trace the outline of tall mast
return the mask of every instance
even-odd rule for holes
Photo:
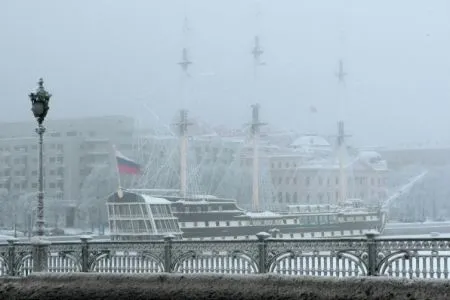
[[[178,125],[178,132],[180,140],[180,190],[182,198],[186,198],[187,194],[187,159],[188,137],[187,139],[188,131],[188,126],[192,124],[188,120],[188,113],[187,109],[183,108],[180,111],[179,122],[174,125]],[[183,74],[182,84],[181,89],[181,105],[184,106],[185,105],[184,84],[184,79],[189,77],[188,69],[193,64],[189,57],[188,49],[186,45],[188,41],[184,41],[185,45],[182,50],[181,59],[178,63],[182,70]],[[185,15],[183,27],[183,32],[186,37],[189,28],[186,13],[186,2],[185,4]]]
[[[251,105],[252,109],[251,133],[253,156],[252,184],[252,207],[253,211],[260,211],[259,182],[259,152],[258,147],[260,135],[260,127],[266,124],[261,122],[259,116],[260,106],[257,102],[256,104]],[[254,38],[254,44],[251,52],[253,57],[254,65],[254,70],[255,98],[259,97],[257,82],[257,72],[258,68],[264,64],[261,60],[262,55],[264,52],[260,42],[260,38],[257,33]],[[259,30],[259,24],[260,11],[259,2],[256,2],[256,32],[260,31]]]
[[[255,212],[260,210],[259,195],[259,161],[258,148],[260,133],[260,127],[266,124],[261,122],[259,116],[260,104],[255,104],[250,107],[252,107],[252,115],[251,130],[251,134],[253,145],[253,168],[252,177],[253,181],[252,188],[252,208]]]
[[[265,64],[261,61],[261,57],[264,52],[260,44],[260,39],[258,35],[257,34],[254,38],[254,45],[252,50],[252,54],[254,59],[254,78],[256,79],[257,72],[257,68],[262,65],[264,65]]]
[[[339,204],[343,204],[347,199],[347,180],[344,163],[344,158],[346,151],[345,137],[348,137],[345,133],[344,123],[342,113],[341,114],[338,123],[338,138],[337,145],[338,143],[339,166]],[[339,65],[338,72],[336,75],[338,79],[340,85],[345,86],[345,76],[347,75],[344,71],[343,61],[339,59]],[[343,107],[343,103],[339,103],[340,106]]]
[[[180,144],[180,190],[182,198],[186,198],[187,194],[187,140],[188,126],[192,124],[188,122],[188,111],[185,109],[180,109],[180,117],[179,122],[175,125],[177,125],[179,130]]]

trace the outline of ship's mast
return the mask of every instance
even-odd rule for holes
[[[188,126],[192,124],[188,120],[188,112],[186,108],[180,109],[179,122],[175,124],[178,128],[178,132],[180,140],[180,192],[182,197],[186,199],[187,193],[187,164],[188,132]],[[184,84],[184,79],[189,77],[188,69],[192,65],[192,61],[189,59],[189,55],[187,46],[185,45],[182,50],[181,59],[178,63],[182,70],[183,74],[181,90],[181,105],[184,106],[185,105]],[[183,31],[186,36],[188,30],[188,26],[186,14],[186,2],[185,5],[185,14]]]
[[[345,136],[346,138],[343,117],[341,112],[340,120],[338,122],[338,138],[337,142],[338,146],[339,166],[339,204],[343,204],[347,199],[347,179],[345,171],[344,160],[345,155],[346,151]],[[336,74],[340,85],[344,88],[345,82],[345,76],[347,75],[344,71],[343,60],[339,60],[339,66],[338,73]],[[343,103],[339,103],[342,110],[343,106]]]
[[[188,126],[192,124],[188,122],[188,111],[185,109],[180,109],[180,117],[179,122],[175,125],[177,125],[179,130],[180,144],[180,190],[182,198],[186,198],[187,194],[187,140]]]
[[[253,211],[260,211],[259,182],[259,149],[258,149],[260,134],[260,127],[266,124],[260,121],[259,115],[260,109],[260,105],[256,103],[251,106],[252,108],[251,134],[253,155],[252,185],[252,207]],[[261,46],[260,39],[259,35],[257,33],[254,38],[254,44],[251,52],[253,57],[254,63],[254,70],[255,92],[256,98],[260,97],[257,92],[258,91],[257,80],[257,69],[264,64],[261,60],[261,57],[264,52]],[[256,25],[258,26],[260,14],[260,9],[259,4],[260,3],[256,2]],[[256,29],[258,32],[259,28]]]
[[[260,127],[266,124],[260,121],[259,114],[260,104],[255,104],[251,106],[252,108],[252,112],[251,133],[253,153],[253,168],[252,177],[253,181],[252,186],[252,207],[253,211],[260,211],[259,194],[259,161],[258,148],[260,133]]]

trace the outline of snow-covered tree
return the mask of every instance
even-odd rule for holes
[[[99,227],[107,222],[106,201],[107,197],[118,189],[118,183],[117,174],[113,171],[109,165],[98,165],[93,168],[88,176],[84,178],[81,188],[81,197],[78,208],[80,222],[86,227],[94,228],[95,227]]]

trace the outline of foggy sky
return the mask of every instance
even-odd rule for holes
[[[450,2],[446,0],[381,0],[377,1],[345,0],[300,0],[260,1],[260,16],[256,17],[255,0],[188,0],[184,10],[183,0],[87,1],[65,1],[51,0],[29,1],[3,0],[0,4],[0,69],[1,97],[0,121],[16,121],[31,120],[30,104],[27,95],[34,88],[39,77],[44,77],[46,86],[53,95],[49,117],[55,119],[70,117],[126,114],[140,119],[153,118],[153,113],[167,123],[182,105],[180,94],[181,72],[177,63],[181,57],[181,48],[187,42],[194,63],[187,85],[185,105],[193,115],[215,125],[224,124],[239,126],[250,119],[250,104],[256,102],[262,104],[262,116],[272,127],[331,134],[336,132],[339,96],[344,103],[343,116],[356,144],[381,146],[412,142],[440,141],[450,143],[450,84]],[[264,51],[263,60],[268,64],[260,69],[256,83],[253,75],[252,46],[254,34],[259,34]],[[348,74],[345,88],[339,86],[335,74],[341,57]],[[190,26],[187,35],[182,31],[185,15]],[[310,105],[317,108],[317,114],[310,114]],[[142,104],[152,109],[152,114]]]

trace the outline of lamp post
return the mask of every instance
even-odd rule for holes
[[[38,127],[36,128],[36,132],[39,136],[39,150],[38,183],[38,202],[37,206],[36,227],[36,235],[40,237],[44,235],[44,203],[43,180],[43,135],[45,131],[43,124],[45,118],[49,109],[49,102],[51,95],[44,88],[43,83],[43,79],[41,78],[38,83],[38,87],[35,93],[30,93],[29,97],[31,101],[32,107],[31,109],[38,123]]]

